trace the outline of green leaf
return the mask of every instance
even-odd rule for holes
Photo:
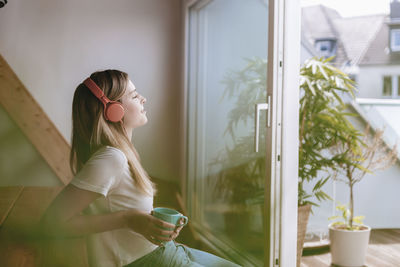
[[[338,216],[332,216],[327,219],[329,220],[334,220],[339,219],[342,217]]]
[[[332,226],[340,225],[344,225],[346,223],[342,222],[338,221],[340,222],[336,222],[332,223]]]
[[[371,174],[374,173],[360,164],[355,163],[354,166],[363,171],[367,173]],[[361,162],[365,160],[362,158],[359,159]]]
[[[347,210],[347,206],[345,205],[339,205],[335,207],[337,208],[336,209],[343,212]]]
[[[356,216],[354,217],[353,218],[353,222],[358,223],[356,224],[361,224],[362,226],[363,222],[364,218],[365,220],[365,216]]]

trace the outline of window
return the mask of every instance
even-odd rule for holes
[[[400,96],[400,76],[397,76],[397,96]]]
[[[279,64],[272,64],[270,58],[282,50],[283,55],[297,52],[294,45],[287,46],[282,43],[275,47],[275,34],[269,34],[268,25],[275,24],[278,16],[269,16],[275,9],[269,10],[264,1],[256,0],[241,1],[221,0],[189,1],[195,3],[187,8],[189,34],[187,40],[188,53],[187,80],[187,182],[186,201],[192,224],[202,240],[221,254],[231,258],[245,266],[271,266],[282,257],[285,266],[295,266],[296,236],[292,229],[296,228],[297,195],[286,193],[286,188],[293,188],[291,184],[293,177],[297,176],[297,169],[291,167],[297,164],[297,138],[298,129],[295,122],[298,111],[298,97],[290,98],[293,88],[298,88],[298,66],[287,61],[286,65],[294,68],[286,75],[270,75],[267,65],[269,62],[274,68],[273,74],[278,72]],[[291,12],[284,24],[293,26],[293,32],[279,31],[287,42],[300,45],[300,40],[295,38],[297,20],[291,15],[297,12]],[[271,106],[271,127],[267,127],[268,111],[257,112],[260,104],[273,100],[275,95],[278,100]],[[259,151],[255,152],[255,125],[247,122],[254,120],[255,114],[259,115],[259,138]],[[284,7],[295,10],[296,6],[289,3]],[[278,153],[283,157],[278,161],[268,159],[276,158]],[[281,113],[280,107],[288,107],[287,111]],[[290,56],[285,60],[295,60],[297,56]],[[267,181],[281,186],[268,186]],[[290,143],[280,136],[292,138]],[[266,81],[272,82],[274,86],[268,87]],[[294,158],[291,162],[285,161],[289,156]],[[272,127],[283,130],[279,134]]]
[[[383,96],[391,96],[392,94],[392,81],[391,76],[384,76],[383,83]]]
[[[400,29],[392,29],[391,32],[391,50],[394,51],[400,51]]]
[[[320,53],[320,55],[327,58],[328,57],[330,57],[336,54],[336,40],[332,39],[323,39],[319,40],[316,40],[315,45],[316,50]]]
[[[267,84],[268,34],[268,7],[258,0],[244,1],[236,1],[234,5],[231,0],[206,1],[201,0],[202,5],[193,7],[189,10],[190,24],[189,50],[193,53],[189,57],[190,68],[188,79],[192,82],[189,86],[188,113],[188,144],[189,156],[188,160],[189,193],[194,192],[188,199],[191,221],[195,225],[197,232],[223,253],[246,266],[262,266],[264,259],[264,220],[264,197],[266,174],[266,152],[267,128],[259,129],[260,147],[266,148],[254,153],[254,133],[253,124],[246,124],[246,120],[252,120],[253,107],[250,114],[242,111],[267,100]],[[260,117],[260,125],[266,125],[266,111]],[[246,91],[256,79],[257,85]],[[237,101],[247,96],[252,96],[243,101]],[[243,17],[243,22],[237,19]],[[219,38],[223,32],[224,38]],[[246,61],[246,57],[253,60]]]

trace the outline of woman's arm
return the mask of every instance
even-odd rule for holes
[[[160,229],[160,227],[170,228],[174,228],[174,225],[168,223],[160,220],[146,213],[134,209],[129,210],[97,215],[82,215],[81,211],[91,203],[102,195],[98,193],[82,189],[72,185],[67,185],[52,203],[46,211],[41,220],[40,225],[40,230],[43,235],[50,236],[79,236],[113,230],[127,227],[141,234],[147,239],[156,245],[160,244],[155,240],[168,241],[176,237],[176,232],[167,230]]]
[[[121,212],[98,215],[80,215],[81,211],[89,205],[89,204],[103,195],[92,191],[84,190],[70,184],[63,189],[63,190],[50,205],[44,214],[41,219],[40,226],[43,234],[53,236],[78,236],[106,231],[124,227]]]

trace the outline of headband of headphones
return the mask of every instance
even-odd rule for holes
[[[104,115],[105,119],[109,121],[114,122],[122,121],[122,119],[124,115],[124,109],[120,102],[114,101],[109,100],[104,94],[104,93],[94,81],[89,77],[84,82],[84,83],[93,94],[103,103],[104,107]]]

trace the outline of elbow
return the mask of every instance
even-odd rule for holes
[[[55,216],[48,216],[44,215],[40,221],[39,226],[40,231],[42,236],[46,238],[71,238],[78,237],[83,236],[77,232],[70,220],[62,219],[58,218]]]
[[[38,231],[42,237],[46,238],[57,237],[65,237],[65,232],[63,229],[66,227],[63,227],[64,223],[56,218],[51,216],[44,215],[41,219],[38,225]]]

